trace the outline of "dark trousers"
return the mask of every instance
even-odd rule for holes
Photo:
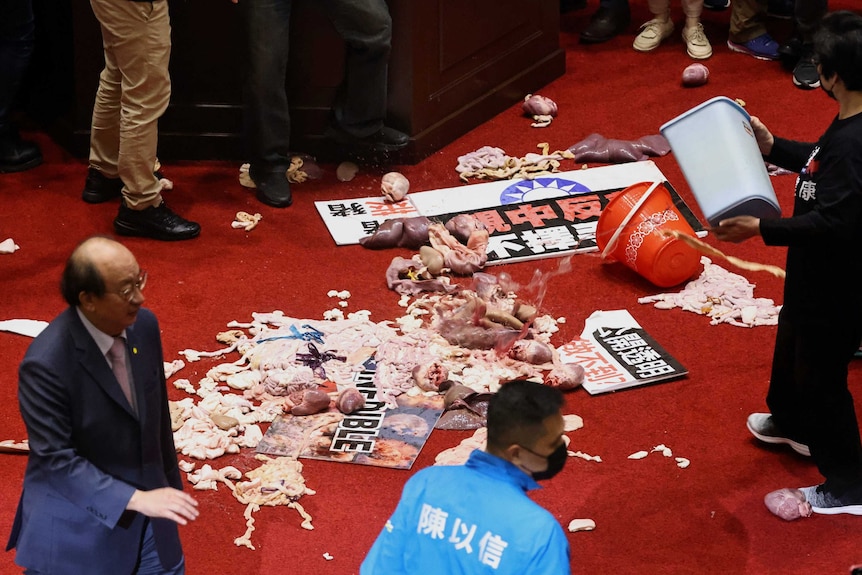
[[[629,12],[629,4],[628,0],[600,0],[599,5],[601,7],[610,9],[616,11],[622,11]]]
[[[862,444],[853,399],[848,388],[848,366],[858,348],[862,330],[862,322],[837,322],[829,326],[798,325],[782,311],[779,318],[767,403],[777,426],[792,439],[805,443],[809,446],[812,458],[826,481],[826,489],[839,496],[850,487],[862,487]]]
[[[813,41],[813,36],[821,19],[826,13],[828,9],[828,0],[795,0],[794,17],[795,33],[804,43],[809,44]]]
[[[185,575],[185,562],[183,557],[177,565],[167,569],[162,566],[159,558],[153,533],[151,522],[147,519],[142,540],[139,561],[132,575]],[[41,572],[28,569],[24,569],[24,575],[42,575]]]
[[[34,45],[34,20],[31,0],[0,0],[0,50],[0,138],[11,130],[10,119],[11,113],[22,78],[28,66]]]
[[[258,173],[285,171],[289,165],[290,118],[285,84],[288,61],[291,0],[243,0],[239,3],[244,12],[248,54],[247,80],[244,91],[244,126],[247,152],[254,171]],[[371,135],[381,128],[385,119],[389,55],[391,46],[392,22],[385,0],[319,0],[316,4],[326,15],[346,43],[345,74],[333,106],[333,123],[345,132],[360,138]]]

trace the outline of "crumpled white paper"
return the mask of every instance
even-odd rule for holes
[[[47,321],[27,319],[12,319],[0,321],[0,331],[6,331],[35,338],[48,325]]]
[[[9,254],[13,253],[21,247],[16,244],[12,238],[8,238],[0,243],[0,254]]]

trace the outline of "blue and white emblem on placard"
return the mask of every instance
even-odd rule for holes
[[[589,188],[577,182],[561,178],[551,177],[544,177],[531,180],[520,180],[507,187],[501,192],[500,199],[501,205],[505,205],[545,199],[558,198],[565,195],[576,195],[591,192]]]

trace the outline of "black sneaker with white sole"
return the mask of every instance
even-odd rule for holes
[[[799,488],[807,502],[811,505],[811,509],[814,513],[830,515],[843,514],[862,515],[862,496],[857,495],[857,490],[852,490],[840,496],[834,495],[827,490],[823,489],[823,485]]]
[[[794,85],[802,89],[808,90],[820,87],[820,76],[814,59],[809,53],[800,58],[794,67],[792,77]]]
[[[755,438],[763,442],[771,444],[785,444],[801,455],[806,456],[810,456],[810,450],[808,446],[802,443],[789,438],[776,426],[770,413],[752,413],[747,420],[747,428]]]

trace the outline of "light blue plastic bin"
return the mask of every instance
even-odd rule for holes
[[[737,215],[750,215],[763,218],[780,217],[780,208],[763,159],[756,142],[748,113],[734,101],[720,95],[705,102],[662,125],[660,131],[667,140],[701,210],[711,226],[717,225],[720,220]]]

